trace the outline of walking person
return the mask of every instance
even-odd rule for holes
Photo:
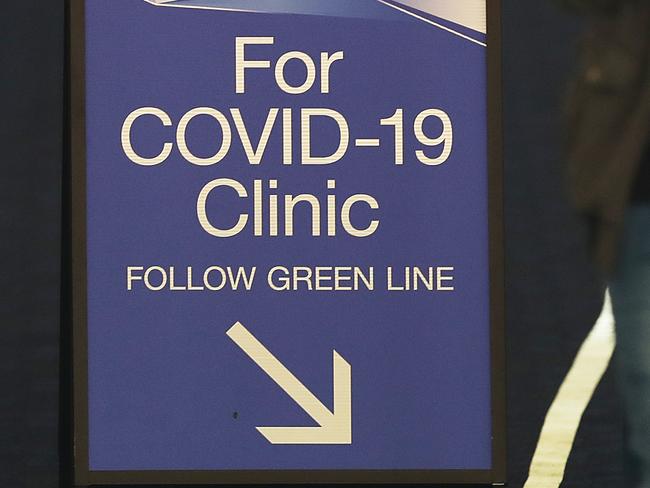
[[[567,117],[567,149],[570,192],[574,205],[589,222],[593,258],[609,286],[616,323],[617,355],[617,370],[626,425],[625,442],[626,488],[650,488],[650,0],[558,0],[567,7],[589,15],[591,24],[581,46],[581,57],[578,72],[571,86]]]

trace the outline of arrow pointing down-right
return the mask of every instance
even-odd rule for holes
[[[351,407],[351,365],[335,351],[333,351],[333,375],[334,407],[332,412],[308,389],[261,343],[238,321],[225,333],[308,414],[320,425],[316,427],[257,427],[258,431],[272,444],[352,444]]]

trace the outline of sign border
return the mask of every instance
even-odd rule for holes
[[[61,384],[62,459],[67,466],[62,466],[61,480],[72,479],[74,486],[156,485],[333,484],[452,484],[504,485],[506,480],[506,438],[504,255],[501,68],[501,0],[487,0],[488,161],[488,200],[491,350],[492,470],[318,470],[110,471],[90,471],[88,451],[87,285],[86,224],[85,41],[85,0],[66,0],[66,142],[63,177],[64,190],[62,307]]]

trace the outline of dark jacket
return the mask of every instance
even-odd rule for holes
[[[642,162],[650,140],[650,0],[558,0],[567,6],[590,12],[592,24],[581,44],[581,56],[578,70],[570,88],[567,109],[567,126],[566,133],[569,189],[573,202],[578,210],[588,217],[593,226],[593,255],[601,270],[608,274],[615,268],[618,245],[635,178],[639,175]]]

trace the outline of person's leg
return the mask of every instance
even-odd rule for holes
[[[628,488],[650,488],[650,205],[640,205],[629,208],[624,239],[622,246],[619,268],[610,285],[610,290],[616,323],[617,351],[617,364],[626,420],[626,462],[632,478],[639,481]]]

